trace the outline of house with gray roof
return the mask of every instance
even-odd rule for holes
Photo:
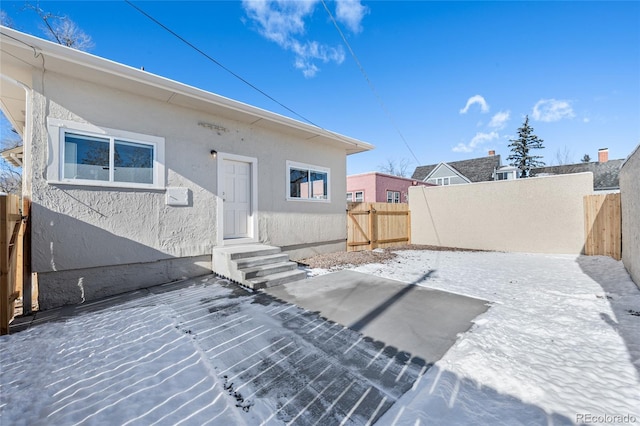
[[[449,185],[499,180],[508,180],[520,178],[520,170],[514,166],[506,165],[501,165],[501,158],[492,149],[487,157],[451,162],[447,162],[417,167],[412,175],[412,179],[439,185]],[[598,161],[592,162],[540,167],[531,169],[529,173],[530,177],[580,173],[589,172],[593,173],[594,183],[594,191],[614,191],[619,190],[619,171],[625,159],[608,160],[608,148],[603,148],[598,151]]]
[[[598,161],[592,162],[562,165],[535,168],[530,170],[530,177],[591,172],[593,173],[594,183],[594,191],[614,191],[619,190],[619,172],[625,159],[608,160],[608,148],[599,149],[598,156]]]
[[[489,151],[489,155],[485,157],[459,161],[441,163],[417,167],[412,176],[412,179],[434,184],[437,185],[449,185],[470,183],[474,182],[491,181],[495,179],[495,171],[501,168],[501,164],[500,155],[495,155],[495,151]],[[511,178],[515,178],[516,173],[513,173]],[[507,179],[509,175],[505,175],[504,179]]]

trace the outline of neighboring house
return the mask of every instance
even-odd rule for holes
[[[23,151],[11,153],[23,163],[23,195],[31,200],[32,236],[32,270],[37,272],[42,309],[211,272],[213,249],[233,244],[264,243],[280,247],[294,258],[345,249],[346,219],[343,196],[346,191],[346,155],[373,149],[372,145],[133,68],[0,26],[1,109],[24,140]]]
[[[543,167],[531,169],[530,174],[531,177],[589,172],[593,172],[594,186],[594,191],[618,191],[620,187],[619,184],[619,173],[625,159],[608,160],[608,148],[599,149],[597,162],[593,162],[572,164]]]
[[[491,150],[489,156],[474,159],[429,165],[417,167],[412,177],[414,179],[438,185],[449,185],[496,180],[510,180],[520,178],[521,171],[516,167],[508,165],[501,165],[500,155],[495,155],[495,151]],[[598,151],[598,161],[594,162],[532,168],[529,173],[530,177],[589,172],[593,173],[595,191],[614,191],[619,190],[618,173],[625,159],[608,160],[608,149],[604,148]]]
[[[451,185],[494,180],[496,171],[499,171],[499,177],[495,180],[509,179],[516,174],[517,169],[509,167],[501,169],[500,155],[495,155],[495,151],[489,151],[489,156],[473,159],[451,162],[441,162],[441,163],[417,167],[412,176],[412,179],[436,185]]]
[[[408,187],[419,185],[427,186],[429,184],[412,179],[375,172],[369,172],[360,174],[352,175],[347,176],[347,186],[346,201],[351,202],[375,202],[404,203],[408,202]]]

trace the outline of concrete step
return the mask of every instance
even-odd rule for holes
[[[285,253],[278,253],[264,256],[250,257],[241,259],[237,259],[235,262],[238,269],[245,269],[263,265],[286,262],[289,260],[289,256]]]
[[[297,264],[294,262],[287,261],[278,263],[257,266],[252,268],[239,269],[243,276],[243,280],[272,275],[277,273],[289,271],[297,269]]]
[[[235,260],[269,255],[281,253],[281,249],[278,247],[272,247],[266,246],[264,247],[256,248],[251,250],[243,251],[239,251],[231,252],[229,256],[231,260]]]
[[[258,289],[270,287],[287,283],[302,280],[306,278],[306,273],[304,270],[296,269],[294,270],[273,274],[263,277],[259,277],[251,279],[245,280],[244,284],[253,289]]]

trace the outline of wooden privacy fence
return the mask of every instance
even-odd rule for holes
[[[347,251],[371,250],[378,247],[388,247],[410,243],[410,214],[407,203],[348,203],[347,210]]]
[[[602,255],[609,256],[617,260],[621,259],[622,244],[621,205],[620,193],[615,194],[593,195],[584,196],[585,227],[585,240],[584,255]]]
[[[0,195],[0,334],[8,334],[9,326],[14,317],[16,300],[22,297],[23,313],[31,313],[32,301],[29,243],[29,201],[25,200],[21,210],[19,197],[15,195]]]

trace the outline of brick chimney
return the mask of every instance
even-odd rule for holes
[[[489,156],[495,156],[495,150],[489,150],[488,153]]]
[[[603,148],[598,150],[598,162],[601,163],[606,163],[608,160],[608,148]]]

